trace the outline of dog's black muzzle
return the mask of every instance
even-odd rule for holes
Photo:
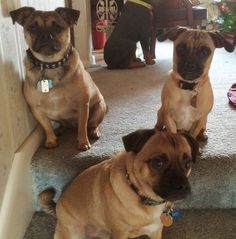
[[[172,202],[184,199],[185,198],[189,195],[191,194],[191,187],[189,182],[186,176],[184,175],[179,175],[175,174],[177,175],[171,175],[160,180],[158,184],[153,189],[154,192],[161,197],[167,201],[172,201]]]
[[[33,48],[34,51],[45,55],[50,55],[54,54],[58,52],[62,49],[61,43],[55,38],[53,34],[49,33],[45,33],[37,37],[37,38],[34,43],[32,48]]]
[[[192,81],[200,77],[203,73],[203,68],[198,62],[194,61],[186,60],[186,61],[178,63],[177,68],[178,73],[182,76],[184,80]]]

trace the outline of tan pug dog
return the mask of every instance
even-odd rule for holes
[[[165,222],[163,216],[166,209],[167,202],[173,202],[183,199],[190,194],[191,188],[188,179],[191,169],[192,162],[195,162],[198,149],[198,144],[191,136],[184,134],[175,134],[165,131],[156,131],[153,129],[142,129],[123,137],[123,142],[126,150],[109,159],[91,167],[75,178],[61,196],[56,205],[53,199],[55,194],[55,190],[51,188],[46,190],[39,195],[39,202],[45,212],[57,217],[57,224],[54,239],[77,239],[100,238],[125,239],[137,237],[143,235],[148,235],[152,239],[161,239],[162,227]]]
[[[45,131],[46,135],[45,147],[52,148],[57,146],[57,138],[51,125],[50,120],[57,121],[64,124],[78,125],[78,148],[85,151],[91,147],[88,139],[88,135],[97,139],[100,135],[98,127],[104,117],[106,110],[106,105],[102,95],[89,74],[85,69],[77,51],[70,43],[70,27],[77,23],[80,13],[79,11],[67,8],[58,8],[53,11],[38,11],[30,7],[23,7],[10,12],[13,22],[17,22],[24,27],[24,33],[26,42],[29,48],[27,51],[27,56],[25,60],[26,76],[24,84],[24,95],[35,117]]]
[[[174,41],[173,69],[171,71],[168,78],[164,84],[161,97],[162,105],[158,112],[158,118],[156,128],[159,130],[164,127],[169,131],[174,133],[180,130],[186,131],[190,133],[193,138],[200,140],[207,140],[206,127],[207,121],[207,117],[213,106],[213,94],[209,76],[209,70],[215,48],[219,48],[224,47],[226,51],[231,52],[234,50],[234,46],[228,42],[221,34],[202,30],[189,29],[181,27],[176,28],[171,30],[159,37],[159,41],[163,41],[167,39]]]

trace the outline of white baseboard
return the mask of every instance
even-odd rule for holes
[[[27,228],[31,220],[33,213],[33,199],[31,169],[31,160],[33,156],[40,144],[42,140],[43,134],[42,129],[38,126],[31,134],[17,152],[16,152],[10,172],[4,196],[1,210],[0,215],[0,238],[9,239],[22,239]]]

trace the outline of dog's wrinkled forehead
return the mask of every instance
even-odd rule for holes
[[[143,151],[146,155],[158,153],[159,154],[165,153],[166,154],[168,152],[170,158],[177,156],[180,153],[185,152],[189,154],[190,157],[191,153],[191,149],[189,145],[183,136],[176,134],[174,134],[167,132],[164,133],[162,132],[159,133],[154,135],[149,141],[143,148]]]
[[[155,129],[141,129],[127,135],[122,138],[125,149],[128,152],[132,152],[135,154],[141,154],[145,155],[144,160],[157,153],[159,154],[167,152],[171,153],[170,154],[170,159],[173,155],[173,157],[182,152],[185,152],[192,155],[192,160],[195,161],[197,154],[198,150],[198,146],[197,142],[191,136],[184,134],[176,134],[169,132],[162,132],[160,131],[156,132]]]
[[[206,31],[193,30],[189,30],[180,34],[176,40],[175,41],[175,45],[177,45],[180,43],[184,43],[186,44],[188,48],[193,49],[196,47],[203,46],[207,46],[211,48],[211,49],[215,49],[214,44],[210,36]]]
[[[49,27],[55,23],[62,26],[67,27],[67,25],[65,21],[63,19],[57,12],[53,11],[35,11],[27,20],[25,23],[25,27],[30,26],[28,25],[36,24],[41,27],[43,28],[45,27]]]

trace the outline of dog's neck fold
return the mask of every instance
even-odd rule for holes
[[[35,67],[39,67],[42,69],[40,70],[47,69],[54,69],[58,67],[63,66],[65,64],[69,57],[72,52],[72,50],[73,48],[71,44],[70,46],[66,52],[63,58],[58,61],[54,62],[44,62],[40,60],[35,57],[30,49],[27,49],[26,52],[28,57],[32,63]]]

